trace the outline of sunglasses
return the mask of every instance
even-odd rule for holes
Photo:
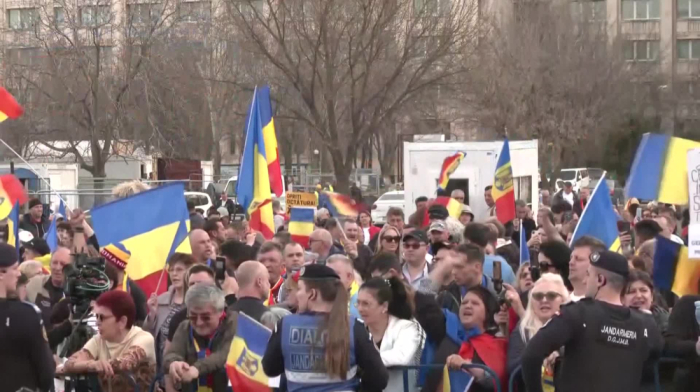
[[[399,243],[401,239],[401,236],[383,236],[382,239],[383,240],[388,242]]]
[[[547,301],[551,302],[555,300],[561,296],[562,295],[556,292],[536,292],[532,294],[532,298],[537,301],[542,301],[546,297]]]
[[[552,264],[546,263],[540,263],[539,265],[540,271],[545,272],[546,272],[553,268]]]
[[[416,250],[420,248],[423,245],[420,243],[410,243],[404,242],[403,245],[404,249],[412,249]]]
[[[95,316],[97,320],[97,321],[102,322],[111,318],[116,317],[112,315],[108,315],[96,314]]]
[[[203,323],[207,323],[212,319],[212,315],[208,314],[188,314],[187,316],[188,320],[192,323],[196,323],[198,319],[202,321]]]

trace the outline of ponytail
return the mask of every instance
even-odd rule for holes
[[[319,336],[326,336],[325,349],[325,370],[329,375],[338,377],[343,380],[347,380],[347,372],[349,368],[350,344],[350,326],[348,316],[348,292],[340,280],[333,279],[315,281],[311,280],[305,281],[308,289],[315,289],[322,300],[326,302],[332,302],[333,306],[328,316],[324,318],[320,326]]]
[[[372,278],[367,281],[361,286],[361,290],[370,290],[373,296],[379,304],[388,303],[388,313],[393,316],[402,319],[411,320],[414,316],[414,311],[413,292],[406,287],[405,283],[395,276],[388,279],[378,278]]]

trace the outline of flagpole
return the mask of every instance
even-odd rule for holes
[[[48,186],[49,190],[57,196],[64,204],[68,209],[66,200],[62,198],[60,194],[52,188],[50,183],[43,177],[39,173],[33,166],[12,148],[9,144],[4,141],[4,139],[0,138],[0,142],[6,147],[26,165],[30,168],[32,172]]]

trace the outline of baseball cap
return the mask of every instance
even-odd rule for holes
[[[420,242],[426,243],[427,244],[429,242],[428,237],[425,231],[421,230],[413,230],[403,235],[403,240],[404,242],[410,239],[414,239]]]
[[[606,251],[592,252],[589,259],[592,265],[594,266],[625,277],[629,276],[629,266],[626,258],[620,254],[615,252],[604,250]]]
[[[429,228],[428,232],[436,231],[443,232],[448,231],[446,223],[442,220],[435,220],[437,221],[433,221]]]
[[[45,240],[37,237],[24,244],[24,249],[29,249],[42,256],[51,253],[50,248]]]

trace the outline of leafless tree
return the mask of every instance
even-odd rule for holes
[[[234,24],[244,39],[252,45],[252,52],[258,59],[259,77],[252,83],[269,83],[277,101],[312,133],[312,137],[320,141],[330,153],[339,191],[347,191],[350,173],[359,148],[387,120],[395,118],[411,99],[432,85],[457,77],[467,71],[464,65],[477,36],[476,1],[447,2],[396,0],[230,0],[228,10]]]

